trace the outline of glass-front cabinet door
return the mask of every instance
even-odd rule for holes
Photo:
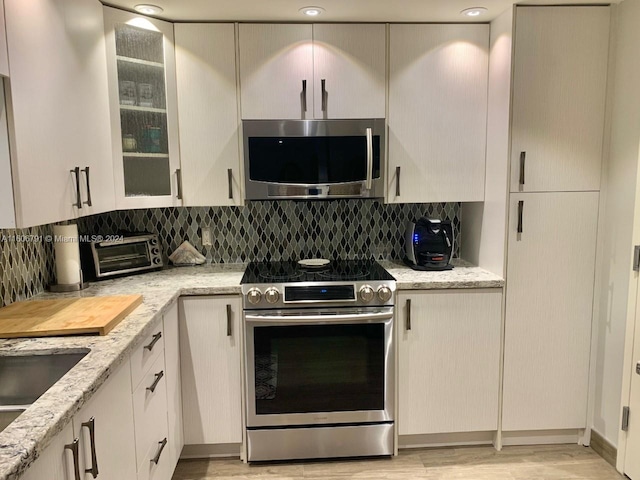
[[[105,25],[109,74],[110,99],[112,122],[116,200],[118,208],[136,208],[181,205],[179,187],[179,161],[175,73],[175,62],[172,24],[111,8],[105,7]]]

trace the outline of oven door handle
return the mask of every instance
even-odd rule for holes
[[[393,311],[386,310],[381,312],[371,313],[345,314],[340,313],[319,315],[288,315],[266,314],[245,314],[245,320],[248,322],[260,322],[286,324],[296,324],[313,322],[332,323],[359,322],[378,322],[382,320],[389,320],[393,318]]]

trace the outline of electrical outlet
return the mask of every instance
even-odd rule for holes
[[[202,234],[202,245],[205,246],[210,246],[213,244],[212,241],[212,232],[210,227],[203,227],[201,228]]]

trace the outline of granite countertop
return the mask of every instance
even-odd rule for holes
[[[245,268],[244,264],[195,266],[191,267],[170,268],[157,272],[94,283],[81,292],[62,294],[43,293],[35,299],[116,295],[138,293],[143,294],[143,304],[128,316],[106,336],[77,336],[28,339],[0,339],[0,356],[55,353],[61,351],[71,352],[90,351],[83,359],[0,434],[0,480],[15,480],[34,461],[108,377],[153,330],[171,305],[182,295],[217,295],[241,293],[240,281]],[[398,289],[488,288],[504,286],[501,278],[482,269],[459,260],[451,272],[417,272],[400,263],[384,261],[380,262],[397,280]]]

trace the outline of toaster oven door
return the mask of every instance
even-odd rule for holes
[[[153,268],[154,266],[149,244],[145,241],[125,243],[116,242],[112,243],[102,243],[92,245],[96,274],[98,278],[130,273]]]

